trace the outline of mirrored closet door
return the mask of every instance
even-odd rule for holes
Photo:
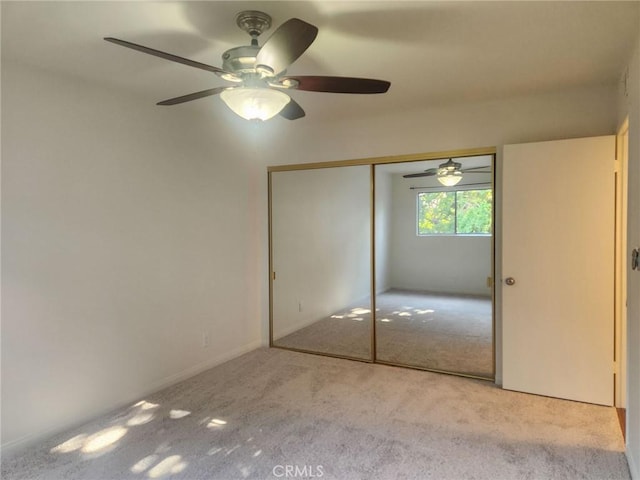
[[[364,360],[372,360],[371,267],[371,167],[367,165],[270,172],[271,260],[271,341],[273,346]]]
[[[492,291],[491,283],[493,259],[493,155],[478,156],[448,159],[375,165],[376,305],[376,361],[493,379],[494,373]]]
[[[495,148],[469,151],[387,158],[325,164],[270,167],[270,341],[272,346],[314,353],[490,379],[495,377],[493,294],[494,237],[494,172]]]

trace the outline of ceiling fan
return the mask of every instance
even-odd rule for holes
[[[244,118],[266,120],[278,114],[286,119],[293,120],[306,116],[304,110],[285,91],[296,90],[336,93],[369,94],[385,93],[391,85],[389,81],[362,78],[327,76],[288,76],[285,71],[314,41],[318,32],[318,28],[297,18],[291,18],[278,27],[261,47],[258,43],[258,37],[271,26],[271,18],[268,14],[257,11],[242,11],[236,17],[236,25],[251,36],[251,44],[230,49],[222,54],[222,68],[212,66],[116,38],[106,36],[104,40],[168,60],[212,72],[220,77],[238,85],[217,87],[162,101],[157,105],[174,105],[218,94],[233,111]]]
[[[436,168],[427,169],[423,172],[403,175],[403,178],[413,178],[431,176],[437,175],[437,178],[440,183],[446,186],[453,186],[460,182],[463,173],[490,173],[490,166],[481,166],[462,169],[462,164],[458,162],[454,162],[451,158],[446,162],[441,164]]]

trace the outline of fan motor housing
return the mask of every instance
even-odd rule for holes
[[[250,45],[246,46],[239,46],[226,51],[222,56],[223,63],[222,68],[229,72],[238,73],[250,73],[255,72],[255,63],[257,54],[260,48],[257,46]]]
[[[451,159],[450,161],[440,165],[439,168],[440,169],[447,171],[457,171],[461,169],[462,165],[462,164],[457,162],[453,162]]]

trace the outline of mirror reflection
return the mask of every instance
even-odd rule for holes
[[[271,198],[272,270],[276,277],[272,281],[272,345],[281,347],[360,359],[371,359],[371,243],[370,166],[354,166],[277,172],[271,172]]]
[[[489,378],[494,376],[493,353],[493,323],[491,278],[492,272],[493,155],[380,165],[375,166],[376,246],[376,357],[378,361]]]

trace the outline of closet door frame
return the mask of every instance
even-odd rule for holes
[[[441,371],[419,366],[392,363],[376,360],[376,294],[375,207],[375,165],[415,162],[455,157],[456,158],[485,155],[491,155],[493,159],[493,165],[492,186],[495,192],[496,147],[480,147],[478,148],[391,156],[311,163],[281,165],[267,166],[268,197],[268,229],[269,321],[269,347],[365,362],[399,366],[421,370],[432,371],[485,380],[494,381],[496,372],[496,332],[495,269],[496,222],[496,195],[493,196],[492,221],[493,225],[491,257],[492,275],[492,357],[493,373],[492,377],[481,377],[455,372]],[[369,359],[364,359],[275,345],[273,337],[274,328],[273,323],[274,300],[273,289],[275,277],[273,257],[272,198],[272,174],[279,172],[353,166],[365,166],[369,165],[370,187],[370,249],[371,254],[370,265],[371,293],[371,324],[370,329],[371,354]]]

